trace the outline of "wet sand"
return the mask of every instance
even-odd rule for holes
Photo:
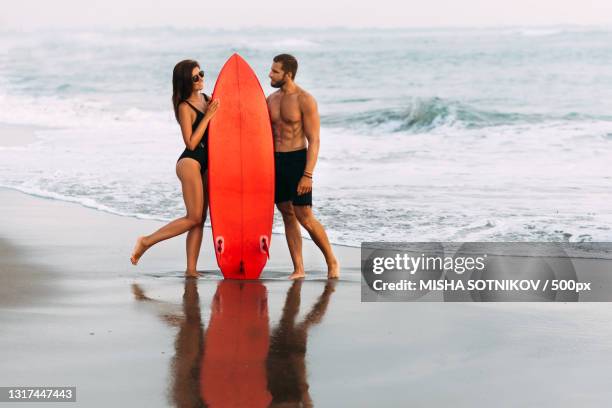
[[[612,361],[612,309],[608,303],[527,303],[523,304],[417,303],[361,303],[358,248],[334,247],[344,268],[339,282],[326,281],[324,260],[312,242],[305,240],[305,260],[308,277],[304,282],[288,282],[291,265],[283,235],[273,236],[270,261],[260,282],[224,282],[216,268],[210,240],[210,230],[206,230],[199,266],[203,276],[198,280],[184,279],[184,236],[161,243],[145,254],[136,268],[128,262],[135,238],[160,226],[159,222],[115,216],[73,204],[38,198],[8,190],[0,190],[0,328],[0,386],[77,386],[77,403],[53,404],[72,407],[144,406],[148,407],[185,406],[295,406],[339,407],[402,406],[604,406],[612,398],[607,371]]]

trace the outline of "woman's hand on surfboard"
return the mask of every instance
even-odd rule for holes
[[[211,119],[216,113],[220,105],[220,101],[219,99],[215,99],[209,104],[207,109],[205,115],[208,119]]]

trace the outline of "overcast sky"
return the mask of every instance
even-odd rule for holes
[[[0,29],[21,29],[30,30],[53,27],[110,27],[114,28],[158,26],[234,28],[249,26],[278,27],[323,27],[328,26],[367,27],[406,27],[540,25],[574,24],[583,25],[612,25],[612,0],[420,0],[374,0],[370,1],[356,0],[209,0],[183,1],[139,0],[4,0],[0,4]]]

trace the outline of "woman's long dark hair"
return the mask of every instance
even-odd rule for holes
[[[173,71],[173,79],[172,77],[173,88],[172,101],[176,120],[178,121],[178,105],[185,100],[191,95],[193,87],[192,74],[193,68],[200,67],[199,63],[194,60],[183,60],[176,64]]]

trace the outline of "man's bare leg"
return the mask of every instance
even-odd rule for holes
[[[305,277],[302,254],[302,240],[300,226],[293,209],[293,206],[291,202],[283,202],[277,204],[277,207],[282,214],[287,242],[294,268],[293,272],[289,277],[289,279],[297,279]]]
[[[298,221],[308,232],[310,236],[322,252],[326,261],[328,269],[328,279],[335,279],[339,278],[340,265],[333,252],[332,248],[325,230],[319,221],[315,218],[310,206],[294,206],[294,212]]]

